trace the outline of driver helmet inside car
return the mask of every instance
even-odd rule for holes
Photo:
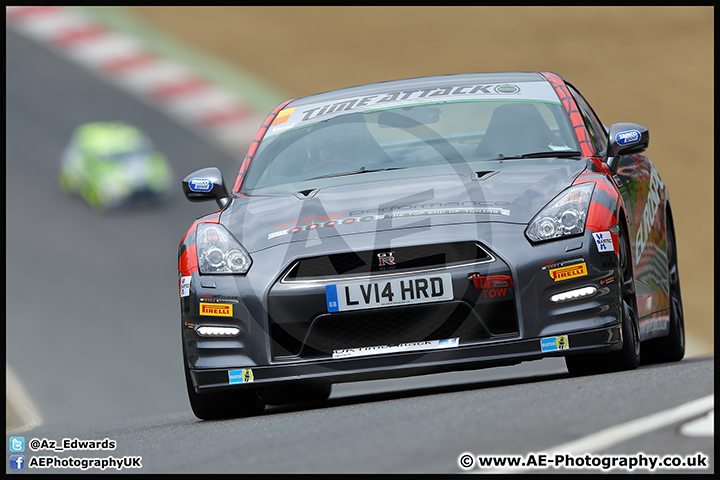
[[[331,120],[330,124],[316,132],[317,136],[314,142],[316,150],[316,165],[342,167],[346,170],[353,167],[358,169],[364,166],[366,169],[375,168],[377,164],[386,159],[386,154],[369,131],[368,126],[364,121],[360,121],[352,116],[346,116],[349,118],[339,118]]]
[[[319,141],[317,144],[320,162],[347,161],[352,161],[353,152],[352,151],[351,142],[344,138],[334,138],[332,139]]]
[[[359,149],[361,144],[357,137],[359,132],[353,131],[353,125],[340,124],[328,126],[315,133],[308,154],[308,160],[303,171],[317,173],[337,173],[359,168],[356,164]]]

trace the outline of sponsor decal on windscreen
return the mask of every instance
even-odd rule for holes
[[[362,112],[419,104],[441,103],[451,101],[465,101],[518,99],[558,103],[557,95],[547,82],[528,82],[521,85],[510,84],[461,85],[432,87],[353,97],[332,101],[289,108],[281,111],[268,129],[265,139],[292,128],[308,125],[347,113]]]

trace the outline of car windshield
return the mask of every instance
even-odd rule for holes
[[[144,148],[139,148],[139,149],[123,151],[105,152],[96,156],[98,160],[103,162],[107,161],[120,162],[134,162],[147,159],[150,155],[152,153],[150,149]]]
[[[522,158],[563,157],[580,155],[578,143],[562,105],[555,101],[469,101],[430,103],[339,115],[329,119],[285,131],[264,139],[259,147],[243,182],[242,192],[289,184],[296,184],[318,179],[355,175],[371,172],[441,165]]]
[[[127,162],[138,161],[150,155],[153,150],[152,142],[144,135],[137,130],[120,125],[110,124],[110,126],[100,125],[92,125],[84,128],[76,142],[86,153],[98,161]]]

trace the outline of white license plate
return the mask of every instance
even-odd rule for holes
[[[417,304],[453,300],[452,278],[450,273],[440,273],[424,275],[387,278],[376,280],[371,279],[326,286],[326,298],[328,312],[332,312],[376,308],[400,305]]]

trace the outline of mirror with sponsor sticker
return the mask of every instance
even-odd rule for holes
[[[616,123],[611,126],[609,130],[609,136],[610,142],[607,154],[608,158],[639,153],[645,151],[649,145],[649,130],[641,125],[632,123]]]
[[[216,201],[219,207],[223,207],[227,201],[228,195],[222,174],[218,168],[214,167],[209,167],[194,172],[183,179],[182,184],[183,191],[187,199],[192,202],[200,202],[212,200]]]

